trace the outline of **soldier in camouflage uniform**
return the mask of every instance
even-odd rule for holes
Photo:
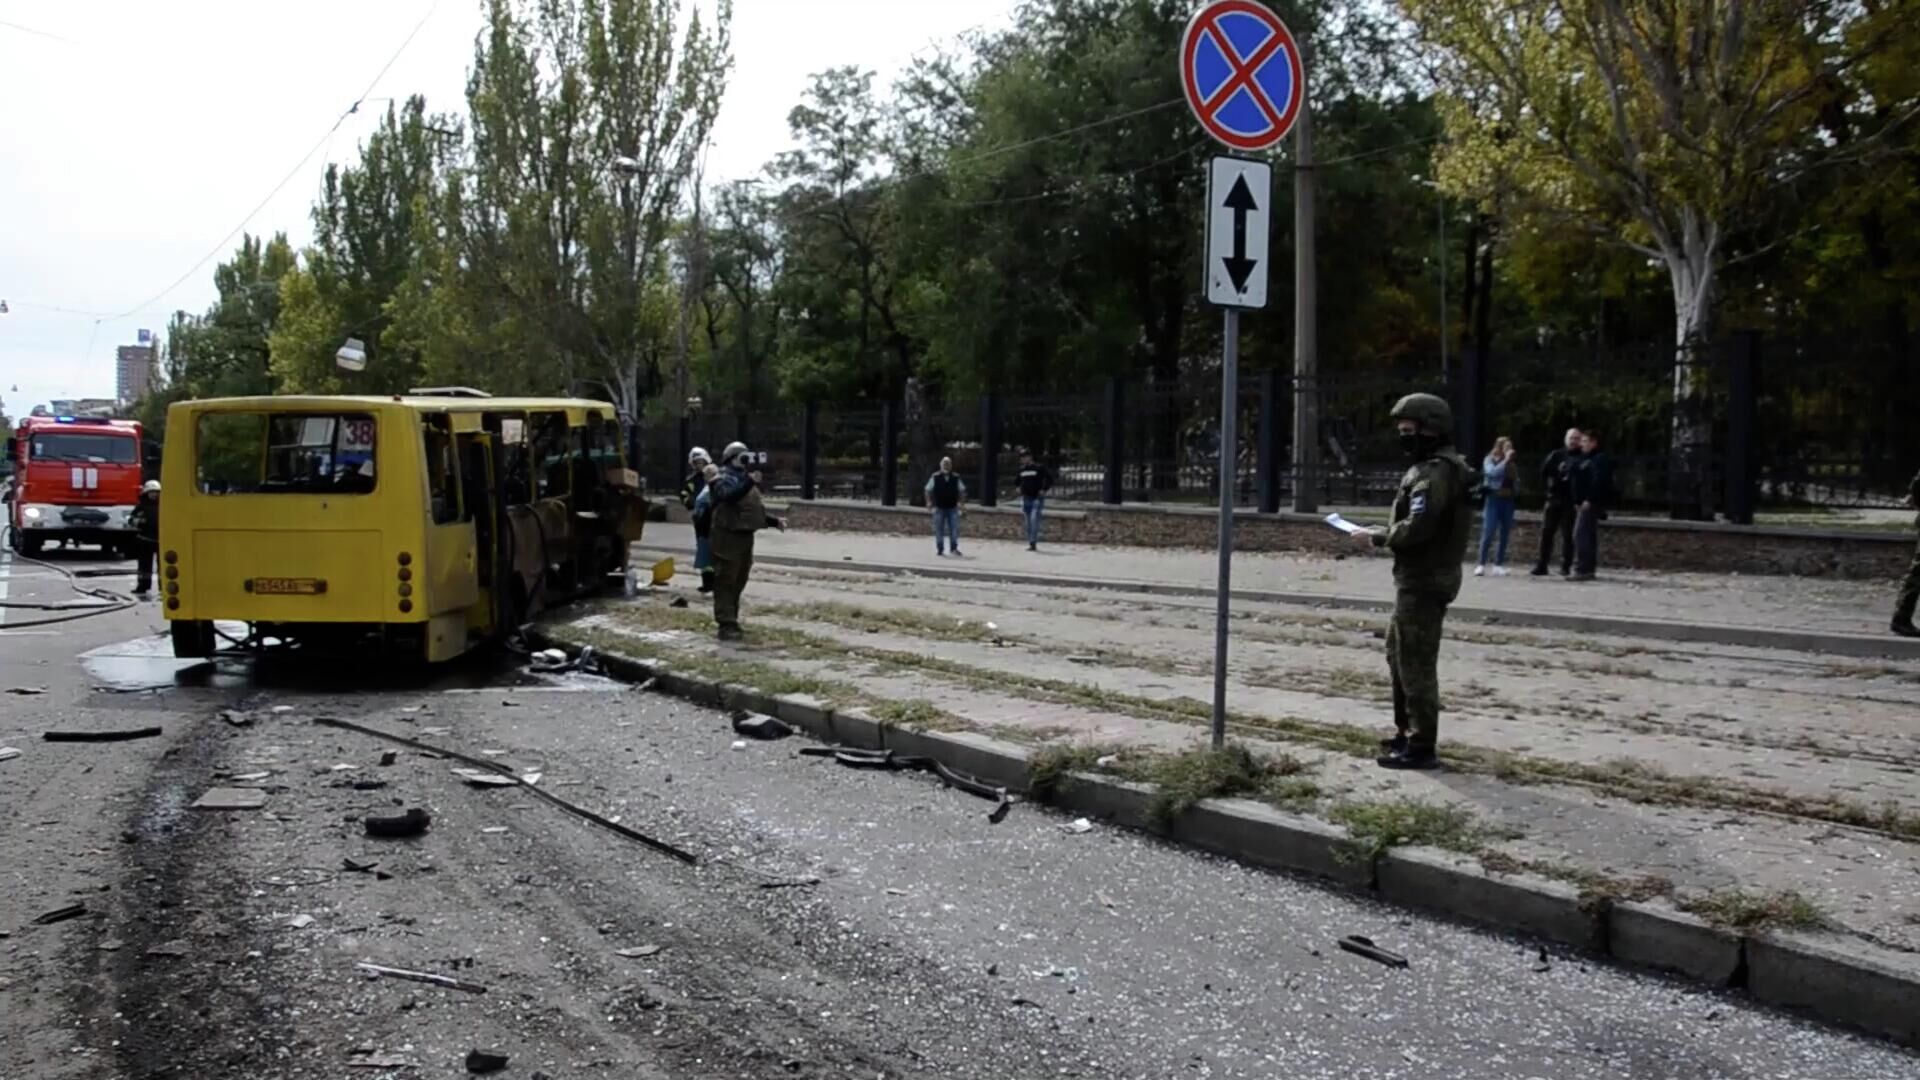
[[[744,636],[739,620],[739,603],[752,567],[755,534],[768,526],[784,530],[785,522],[769,514],[762,501],[756,476],[748,470],[748,447],[736,441],[723,450],[720,475],[712,485],[711,557],[715,565],[714,612],[720,641],[738,641]]]
[[[1920,628],[1916,628],[1913,618],[1920,599],[1920,546],[1917,546],[1913,560],[1903,581],[1897,602],[1896,610],[1890,628],[1893,633],[1905,637],[1920,637]],[[1917,473],[1910,484],[1906,502],[1909,507],[1920,508],[1920,473]],[[1916,527],[1920,527],[1920,518],[1916,518]]]
[[[1393,552],[1396,601],[1387,640],[1388,662],[1392,678],[1396,736],[1383,742],[1379,766],[1395,769],[1424,769],[1438,767],[1436,744],[1440,706],[1437,665],[1445,613],[1461,588],[1463,562],[1474,517],[1469,496],[1475,472],[1452,445],[1453,416],[1446,401],[1429,393],[1403,397],[1392,410],[1402,447],[1413,462],[1401,482],[1388,529],[1357,534],[1359,543]]]

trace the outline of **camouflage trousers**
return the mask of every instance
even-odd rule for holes
[[[1913,559],[1902,583],[1898,597],[1895,615],[1895,621],[1911,621],[1916,611],[1916,604],[1920,602],[1920,545],[1917,545]]]
[[[1392,679],[1395,726],[1400,734],[1406,737],[1410,750],[1433,751],[1437,740],[1440,706],[1437,666],[1445,616],[1450,601],[1444,593],[1398,590],[1387,638],[1387,656]]]
[[[715,573],[713,596],[715,622],[722,627],[738,626],[740,600],[749,578],[753,563],[754,534],[714,530],[711,555]]]

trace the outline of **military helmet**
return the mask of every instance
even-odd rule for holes
[[[692,448],[689,454],[688,461],[689,466],[693,466],[704,463],[710,462],[710,457],[708,453],[704,448],[696,446]]]
[[[1414,393],[1403,397],[1394,406],[1390,415],[1393,420],[1412,420],[1427,432],[1442,436],[1451,436],[1453,431],[1453,413],[1447,402],[1439,396],[1427,393]]]
[[[743,442],[735,441],[728,444],[723,451],[721,459],[723,464],[731,464],[739,457],[748,452],[748,447]]]
[[[148,480],[142,485],[141,492],[144,494],[159,494],[162,489],[161,483],[157,480]]]

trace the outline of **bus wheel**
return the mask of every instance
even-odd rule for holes
[[[15,530],[16,550],[21,554],[27,556],[34,556],[40,552],[42,545],[42,539],[31,535],[22,530]]]
[[[210,658],[214,652],[215,638],[214,627],[211,621],[174,620],[169,623],[173,654],[177,658]]]

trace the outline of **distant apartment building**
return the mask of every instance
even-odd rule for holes
[[[157,359],[155,346],[151,343],[128,346],[120,346],[117,351],[117,375],[116,396],[121,403],[130,403],[145,397],[153,387]],[[143,331],[143,338],[148,335]]]

